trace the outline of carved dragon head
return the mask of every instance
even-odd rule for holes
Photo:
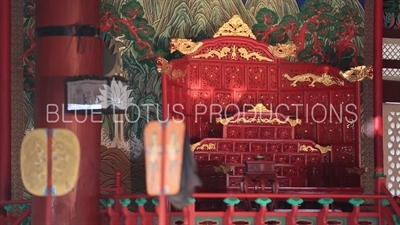
[[[340,74],[343,78],[351,82],[361,81],[365,78],[373,79],[373,69],[371,66],[367,66],[363,65],[364,66],[359,66],[352,68],[349,70],[342,72],[341,70]]]

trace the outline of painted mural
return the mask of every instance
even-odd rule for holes
[[[292,42],[299,46],[297,58],[301,61],[315,63],[325,63],[345,69],[354,66],[363,64],[363,36],[364,18],[363,1],[352,0],[216,0],[103,0],[100,14],[102,37],[105,42],[112,40],[124,40],[118,42],[123,61],[123,73],[128,78],[132,96],[138,108],[128,111],[127,118],[135,123],[125,121],[123,127],[116,127],[111,116],[103,116],[103,122],[101,160],[101,179],[103,188],[113,185],[114,173],[116,169],[122,170],[123,184],[127,192],[145,192],[144,176],[143,139],[143,129],[147,122],[162,116],[161,105],[161,78],[156,69],[156,57],[162,56],[168,59],[180,57],[179,53],[169,54],[170,38],[188,38],[197,41],[212,37],[217,30],[235,14],[239,15],[252,29],[258,40],[267,42],[271,44]],[[35,47],[33,35],[35,20],[34,16],[35,8],[34,0],[25,0],[24,14],[25,39],[24,44],[24,100],[25,130],[29,132],[34,126],[33,120],[34,106],[34,70],[35,62],[34,55]]]

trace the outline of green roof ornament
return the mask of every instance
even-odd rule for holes
[[[131,202],[131,200],[129,199],[120,199],[120,204],[125,207],[129,205]]]
[[[14,208],[14,205],[5,205],[4,208],[7,212],[11,212]]]
[[[104,200],[104,201],[107,207],[112,207],[113,206],[115,202],[114,199],[108,199]]]
[[[147,199],[145,198],[139,198],[135,200],[136,204],[138,204],[138,206],[143,206],[147,203]]]
[[[265,207],[266,206],[270,203],[271,203],[271,199],[269,198],[258,198],[254,201],[261,206]]]
[[[154,198],[153,197],[152,202],[155,206],[158,206],[159,205],[159,201],[158,198]]]
[[[364,203],[364,200],[360,198],[353,198],[349,200],[349,203],[353,205],[354,206],[359,206]]]
[[[29,208],[29,204],[25,203],[21,204],[18,205],[18,206],[21,211],[24,211]]]
[[[237,198],[226,198],[222,201],[225,201],[223,202],[230,206],[233,206],[239,203],[241,201]]]
[[[385,206],[389,206],[390,204],[389,200],[387,199],[382,199],[381,202],[382,205]]]
[[[287,204],[288,203],[293,206],[298,206],[303,203],[303,199],[299,198],[290,198],[287,200]]]
[[[322,198],[318,200],[319,203],[324,206],[328,206],[334,202],[335,201],[331,198]]]
[[[188,201],[189,204],[192,204],[196,202],[195,198],[189,198]]]

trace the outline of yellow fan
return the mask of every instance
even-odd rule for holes
[[[53,196],[61,196],[70,192],[75,185],[78,177],[80,161],[80,146],[78,138],[72,131],[65,129],[35,129],[26,136],[22,142],[20,159],[21,167],[21,174],[23,183],[28,192],[37,196],[46,196],[48,187],[51,186],[51,192]],[[52,163],[51,170],[51,180],[48,180],[48,165],[49,151],[50,151]]]

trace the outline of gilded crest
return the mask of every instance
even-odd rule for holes
[[[256,39],[255,35],[252,32],[249,26],[245,23],[243,21],[239,15],[235,15],[226,23],[214,34],[214,38],[221,36],[238,36],[249,37],[253,39]]]

